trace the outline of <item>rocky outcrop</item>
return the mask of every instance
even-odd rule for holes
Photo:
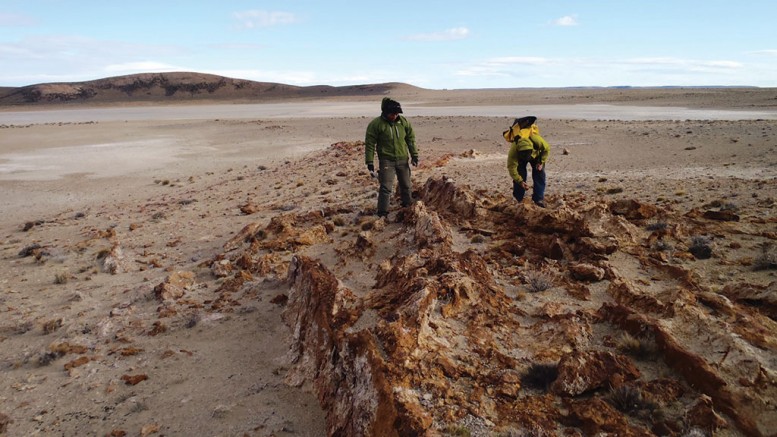
[[[285,271],[289,290],[283,317],[293,333],[287,382],[293,385],[311,384],[326,412],[329,435],[352,436],[434,435],[475,426],[495,432],[530,432],[541,434],[679,435],[690,427],[710,432],[724,427],[735,435],[768,435],[776,420],[769,406],[776,393],[773,325],[768,288],[757,286],[728,287],[716,294],[693,269],[694,260],[680,254],[658,257],[650,252],[656,236],[680,244],[689,237],[681,216],[673,225],[670,212],[632,201],[609,205],[575,198],[549,209],[503,202],[498,195],[477,194],[447,178],[428,180],[419,191],[421,200],[399,212],[394,219],[368,221],[349,208],[338,208],[338,216],[353,215],[347,222],[362,226],[328,258],[316,258],[335,239],[331,219],[335,210],[276,215],[267,226],[248,225],[229,242],[218,264],[239,272],[274,275]],[[660,216],[671,224],[656,231],[644,230],[645,221]],[[295,253],[288,264],[276,255],[283,251]],[[478,245],[465,243],[473,233],[480,236]],[[330,153],[350,153],[353,148],[341,146]],[[644,278],[663,281],[659,287]]]

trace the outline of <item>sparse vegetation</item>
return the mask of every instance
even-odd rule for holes
[[[43,351],[38,358],[38,365],[42,367],[48,365],[63,355],[63,353],[55,351]]]
[[[661,239],[660,240],[656,240],[653,247],[655,250],[663,252],[664,251],[669,251],[673,249],[673,245],[665,240]]]
[[[658,349],[654,339],[650,337],[643,337],[637,338],[627,333],[623,333],[620,338],[617,344],[617,349],[624,353],[639,359],[646,360],[654,358],[658,354]]]
[[[545,272],[537,271],[531,271],[526,274],[526,283],[530,291],[535,292],[541,292],[552,288],[553,284],[553,279],[551,275]]]
[[[54,284],[66,284],[70,278],[70,274],[66,272],[60,272],[55,274]]]
[[[43,324],[43,333],[45,334],[49,334],[54,332],[59,329],[62,325],[62,319],[60,318],[61,319],[56,319],[48,321]]]
[[[696,259],[708,259],[712,257],[712,253],[711,238],[704,236],[695,236],[691,238],[691,243],[688,250]]]
[[[199,322],[201,318],[199,314],[197,313],[196,313],[190,316],[185,325],[186,327],[187,328],[192,328],[196,326]]]
[[[777,248],[774,244],[770,243],[765,243],[761,248],[761,252],[754,261],[754,270],[762,270],[777,269]]]
[[[537,425],[532,425],[527,429],[523,428],[519,429],[510,429],[503,431],[495,436],[502,437],[543,437],[556,436],[555,432],[550,432],[546,431]]]
[[[472,434],[470,430],[464,426],[456,425],[448,425],[444,431],[445,435],[453,437],[471,437]]]
[[[529,368],[521,377],[521,384],[525,387],[543,391],[547,391],[552,383],[555,381],[558,376],[558,369],[557,365],[553,364],[534,363]]]
[[[698,428],[694,427],[686,431],[682,434],[682,437],[708,437],[708,434],[704,431]]]
[[[630,414],[645,408],[645,402],[641,392],[636,388],[632,386],[622,386],[611,390],[611,391],[606,398],[607,402],[623,413]]]
[[[666,222],[662,221],[656,221],[647,225],[646,228],[647,230],[652,232],[659,231],[663,231],[667,229],[668,228],[668,224]]]
[[[131,414],[132,413],[137,413],[148,410],[148,405],[144,402],[135,402],[130,409]]]

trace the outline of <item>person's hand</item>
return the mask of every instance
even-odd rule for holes
[[[419,160],[418,157],[412,157],[411,160],[412,165],[417,167],[418,165]]]
[[[544,166],[544,164],[542,163],[538,163],[536,167],[537,169],[537,171],[542,171],[542,170]]]
[[[521,185],[524,190],[528,190],[529,189],[529,185],[524,181],[523,182],[522,180]]]
[[[367,164],[367,167],[371,177],[376,178],[377,176],[375,172],[374,165],[372,164]]]

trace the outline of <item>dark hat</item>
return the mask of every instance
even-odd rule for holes
[[[531,126],[536,123],[537,117],[535,116],[527,116],[520,118],[516,118],[513,124],[514,125],[518,124],[517,125],[522,129],[527,128]]]
[[[382,112],[386,114],[399,113],[403,113],[400,103],[394,100],[387,97],[384,97],[381,104],[381,108]]]

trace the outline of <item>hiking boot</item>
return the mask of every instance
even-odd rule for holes
[[[543,200],[539,200],[534,202],[537,206],[542,208],[546,208],[546,205],[544,201]]]

